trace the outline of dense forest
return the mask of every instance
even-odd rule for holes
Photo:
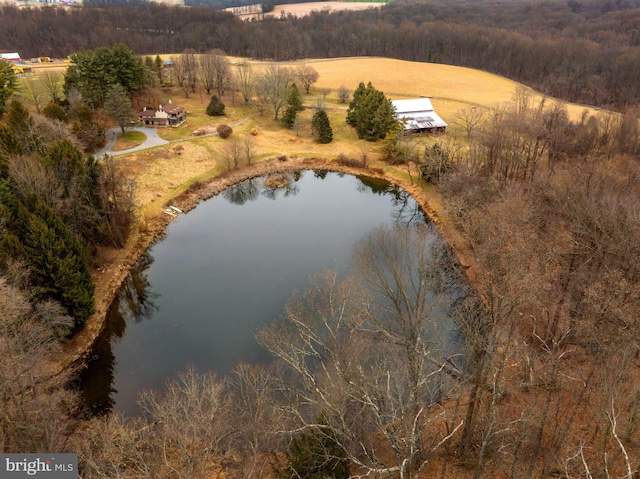
[[[244,22],[230,14],[207,7],[176,8],[150,3],[127,7],[67,9],[20,9],[5,5],[0,11],[0,29],[5,33],[0,40],[0,49],[20,52],[24,57],[39,56],[64,57],[75,52],[123,42],[139,54],[178,53],[190,48],[200,53],[219,48],[230,55],[280,61],[297,59],[354,56],[378,56],[472,67],[496,73],[529,85],[549,95],[570,101],[623,110],[636,106],[640,97],[640,84],[636,80],[640,72],[640,9],[635,1],[608,1],[582,0],[539,2],[449,2],[439,1],[419,2],[398,0],[381,8],[358,12],[317,12],[303,18],[266,18],[262,21]]]

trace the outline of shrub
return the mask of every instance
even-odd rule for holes
[[[225,105],[219,99],[216,94],[211,97],[210,102],[206,109],[207,115],[212,116],[223,116],[225,113]]]
[[[226,139],[230,137],[233,131],[231,127],[227,125],[223,124],[216,126],[216,130],[218,134],[221,138]]]
[[[61,106],[55,103],[50,103],[43,108],[42,113],[49,119],[61,121],[67,123],[68,119],[67,115],[64,110]]]
[[[348,88],[343,85],[338,88],[337,92],[340,103],[346,104],[349,100],[351,96],[351,92]]]
[[[419,166],[422,178],[429,183],[437,183],[453,169],[453,155],[449,148],[443,148],[441,144],[437,143],[430,148],[426,148],[423,160]]]
[[[354,158],[351,158],[347,157],[344,153],[340,153],[337,158],[336,161],[341,165],[353,168],[361,168],[362,166],[362,162]]]
[[[325,110],[319,108],[314,114],[312,120],[312,129],[316,142],[323,144],[327,144],[332,142],[333,137],[333,133],[331,125],[328,117]]]

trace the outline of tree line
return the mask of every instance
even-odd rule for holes
[[[94,288],[91,274],[98,245],[124,246],[133,218],[132,186],[108,157],[99,160],[83,152],[83,141],[90,137],[90,150],[96,140],[92,112],[80,97],[71,92],[64,104],[50,103],[39,113],[30,113],[17,98],[11,101],[5,121],[0,128],[0,275],[22,269],[26,278],[22,286],[32,288],[30,299],[36,305],[44,301],[58,302],[73,320],[76,329],[80,328],[94,311]]]
[[[640,8],[633,2],[575,1],[568,2],[545,2],[534,7],[527,2],[424,2],[396,1],[377,10],[358,12],[316,12],[303,18],[266,18],[261,21],[243,22],[229,13],[205,7],[175,8],[153,3],[130,7],[88,7],[74,10],[56,9],[20,9],[10,6],[1,7],[0,26],[13,41],[2,48],[21,51],[25,57],[44,55],[61,58],[77,51],[125,43],[138,54],[180,53],[189,48],[199,53],[219,48],[229,55],[278,60],[351,56],[381,56],[416,61],[443,63],[483,69],[520,81],[554,97],[622,110],[637,104],[640,94],[640,84],[637,80],[640,69]]]
[[[480,267],[475,283],[484,308],[477,321],[459,323],[465,336],[467,360],[475,366],[467,378],[468,398],[458,450],[444,461],[472,460],[476,478],[488,473],[492,463],[499,462],[506,477],[547,477],[559,470],[566,476],[633,477],[637,472],[638,405],[637,368],[640,291],[639,155],[638,126],[635,115],[587,114],[572,123],[564,108],[544,100],[535,101],[529,90],[519,87],[510,105],[488,109],[466,108],[459,112],[455,121],[466,133],[466,139],[445,139],[427,143],[400,132],[385,146],[388,160],[416,171],[444,194],[446,213]],[[470,304],[467,312],[478,311]]]

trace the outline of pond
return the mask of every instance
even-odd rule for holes
[[[381,224],[426,222],[425,216],[408,192],[386,181],[322,171],[303,171],[247,180],[206,201],[187,214],[180,215],[169,225],[166,235],[142,257],[125,282],[109,312],[106,331],[96,344],[87,367],[81,378],[81,391],[92,413],[115,409],[128,415],[137,413],[136,397],[142,389],[160,389],[166,381],[191,365],[223,375],[240,362],[267,362],[270,356],[255,341],[255,331],[282,315],[286,301],[294,289],[305,289],[309,276],[329,268],[344,272],[348,267],[354,243]]]

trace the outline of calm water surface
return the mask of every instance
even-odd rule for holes
[[[220,374],[228,372],[238,361],[257,362],[268,361],[268,354],[254,340],[256,330],[280,316],[293,288],[305,289],[309,276],[328,268],[344,271],[348,265],[354,243],[381,224],[423,222],[425,218],[414,200],[403,190],[383,181],[334,173],[307,171],[287,175],[278,187],[261,178],[246,181],[203,203],[191,212],[177,217],[170,225],[163,240],[154,245],[131,273],[110,311],[108,330],[96,345],[89,368],[82,376],[82,392],[94,411],[112,409],[129,414],[137,413],[136,398],[141,389],[162,387],[166,380],[191,365]]]

